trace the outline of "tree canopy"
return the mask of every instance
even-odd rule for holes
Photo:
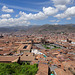
[[[0,75],[35,75],[36,74],[38,69],[38,65],[37,64],[31,65],[30,65],[26,63],[27,64],[24,63],[21,65],[17,63],[0,63]]]

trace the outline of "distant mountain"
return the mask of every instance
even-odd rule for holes
[[[56,33],[63,32],[74,32],[75,34],[75,25],[74,24],[72,25],[73,24],[69,25],[71,24],[67,25],[69,24],[65,25],[52,25],[46,24],[44,25],[36,27],[33,27],[26,31],[31,34],[34,33],[40,33],[38,34],[43,33],[48,33],[52,32]]]
[[[9,27],[0,27],[0,32],[12,32],[23,31],[24,30],[25,31],[33,26],[31,25],[29,26],[21,26]]]
[[[30,33],[30,34],[35,33],[43,33],[56,32],[74,32],[75,34],[75,24],[71,24],[59,25],[54,25],[46,24],[44,25],[34,25],[26,26],[22,26],[8,27],[0,27],[0,32],[19,32],[17,31],[21,32]]]

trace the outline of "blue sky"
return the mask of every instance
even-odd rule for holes
[[[75,1],[73,0],[0,0],[0,27],[5,26],[15,26],[30,25],[36,25],[51,24],[55,25],[60,24],[68,24],[72,23],[75,24],[75,19],[74,21],[75,17]]]

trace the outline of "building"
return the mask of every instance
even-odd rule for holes
[[[0,56],[0,63],[9,63],[18,62],[19,58],[20,57],[14,56]]]
[[[23,44],[18,48],[17,53],[19,53],[30,52],[31,52],[31,50],[32,44]]]

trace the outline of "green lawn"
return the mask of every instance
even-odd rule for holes
[[[38,69],[38,65],[36,64],[32,65],[24,64],[21,65],[17,63],[0,63],[0,75],[35,75],[36,74]]]
[[[47,45],[42,45],[43,47],[47,49],[52,49],[49,47],[47,47]],[[61,48],[53,45],[50,45],[54,47],[53,49],[59,49]]]
[[[49,47],[48,47],[45,45],[43,45],[44,48],[49,49],[51,48]]]

